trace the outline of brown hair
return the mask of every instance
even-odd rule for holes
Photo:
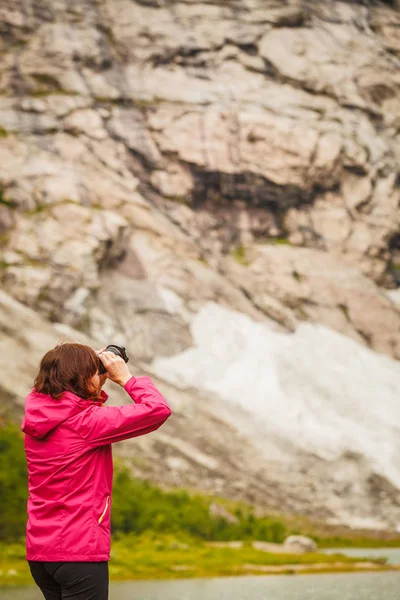
[[[98,398],[97,391],[93,389],[90,380],[98,371],[98,358],[93,349],[83,344],[62,342],[53,349],[47,352],[42,359],[39,370],[34,382],[34,387],[37,392],[47,394],[56,399],[59,399],[65,391],[69,391],[84,399],[94,399]]]

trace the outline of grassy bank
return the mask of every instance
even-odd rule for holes
[[[171,535],[160,536],[153,534],[146,534],[139,536],[127,535],[113,541],[110,566],[110,576],[112,580],[158,579],[183,578],[257,574],[279,573],[336,572],[359,570],[383,570],[387,568],[382,561],[333,556],[315,553],[310,553],[301,555],[268,553],[252,548],[250,542],[244,543],[242,548],[218,547],[210,547],[207,542],[186,536],[175,537]],[[30,585],[32,581],[25,558],[25,549],[23,543],[2,544],[0,546],[0,586]]]

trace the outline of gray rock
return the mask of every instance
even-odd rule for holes
[[[306,536],[292,535],[284,539],[284,549],[288,549],[289,551],[301,553],[311,552],[315,552],[317,548],[317,545],[314,540]]]

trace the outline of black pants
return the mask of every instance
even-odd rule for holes
[[[109,584],[108,567],[108,562],[39,562],[29,561],[30,570],[35,581],[41,590],[46,600],[108,600],[108,588]]]

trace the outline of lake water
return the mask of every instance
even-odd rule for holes
[[[345,548],[341,549],[329,549],[324,551],[325,553],[330,554],[342,553],[348,556],[359,557],[369,557],[373,558],[386,557],[388,564],[400,564],[400,548]],[[400,597],[400,591],[399,593],[399,599]]]
[[[400,572],[368,573],[273,576],[181,580],[169,581],[148,581],[115,583],[111,585],[110,600],[400,600]],[[36,587],[0,590],[1,600],[44,600],[41,594]]]

